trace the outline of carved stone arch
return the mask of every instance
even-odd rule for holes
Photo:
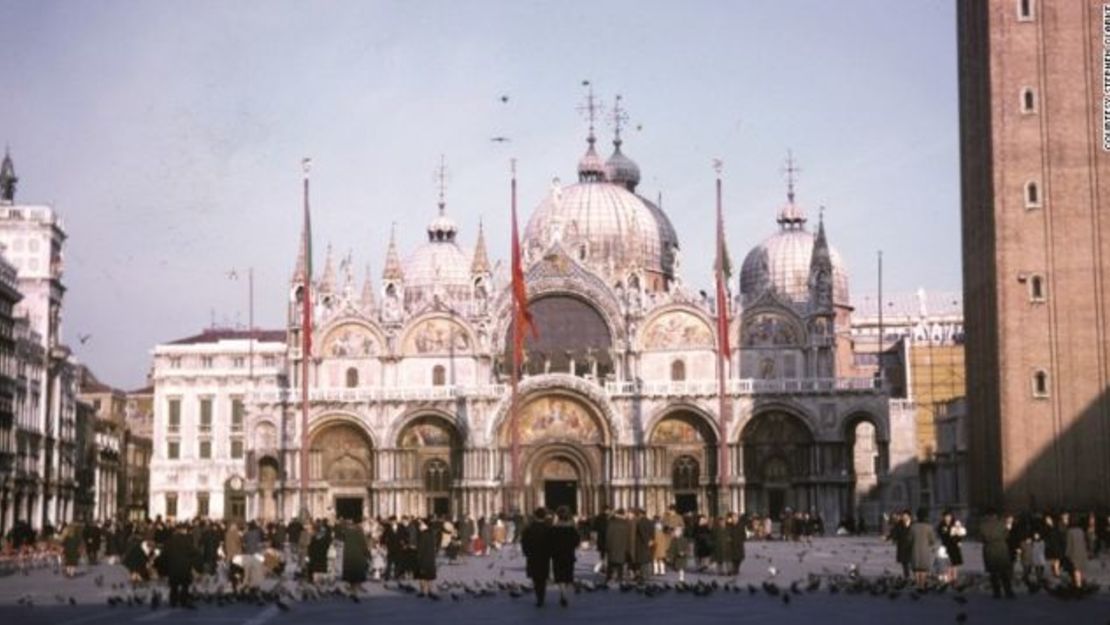
[[[319,333],[321,337],[319,352],[323,357],[348,358],[366,358],[379,356],[387,352],[388,346],[385,335],[378,325],[361,317],[347,316],[341,316],[331,320],[323,327]],[[371,352],[367,356],[365,346],[360,341],[341,335],[342,332],[349,332],[353,330],[367,334],[374,343]],[[344,354],[335,352],[343,345],[348,353]]]
[[[853,407],[844,413],[840,420],[839,433],[844,442],[849,443],[853,441],[856,428],[861,422],[868,422],[875,428],[876,438],[879,443],[890,443],[889,420],[876,415],[870,409],[862,407]]]
[[[791,308],[786,306],[777,306],[761,305],[744,310],[736,326],[736,332],[733,336],[739,346],[746,347],[801,348],[809,343],[809,330],[805,320]],[[759,333],[767,333],[765,340],[754,341],[753,335]],[[789,336],[789,340],[784,340],[784,335]]]
[[[312,441],[324,430],[331,426],[338,424],[349,424],[362,431],[369,441],[374,450],[381,448],[377,439],[368,423],[356,413],[348,411],[329,410],[328,412],[312,416],[309,424],[308,439]]]
[[[818,425],[814,416],[800,404],[785,400],[775,400],[766,402],[760,402],[752,405],[750,410],[745,410],[734,427],[734,431],[730,433],[730,440],[740,443],[744,443],[744,436],[746,431],[759,417],[768,413],[777,412],[786,413],[796,418],[805,428],[811,440],[815,442],[821,439]]]
[[[532,486],[540,476],[536,473],[552,460],[566,460],[575,468],[579,479],[587,485],[594,484],[603,475],[601,467],[593,456],[578,445],[571,442],[554,442],[545,444],[535,453],[529,456],[523,470],[523,474],[526,486]]]
[[[530,302],[548,296],[564,296],[578,298],[596,309],[605,321],[615,345],[625,340],[626,332],[620,303],[611,289],[603,280],[562,249],[561,245],[556,244],[526,270],[525,280]],[[512,288],[510,283],[501,292],[492,309],[496,312],[497,325],[493,333],[494,349],[497,353],[505,349],[505,342],[512,320]]]
[[[655,411],[648,420],[644,428],[644,443],[649,445],[656,428],[664,421],[671,418],[684,418],[687,414],[698,419],[701,424],[714,438],[710,441],[705,441],[709,444],[717,444],[721,437],[721,432],[717,420],[706,410],[697,404],[686,402],[673,402]]]
[[[463,355],[473,353],[477,348],[475,331],[463,317],[439,311],[434,311],[416,316],[407,322],[402,332],[397,351],[402,354],[411,356],[456,354]]]
[[[518,407],[526,407],[530,401],[546,398],[561,398],[575,402],[585,408],[596,423],[601,435],[599,445],[608,446],[621,437],[618,417],[601,389],[590,383],[572,376],[560,374],[552,375],[527,378],[518,387]],[[511,401],[507,396],[499,403],[486,433],[488,441],[501,441],[502,428],[506,427]]]
[[[655,309],[647,316],[642,325],[643,330],[638,338],[637,347],[642,351],[657,349],[714,349],[716,345],[716,334],[713,323],[704,310],[685,304],[670,304]],[[670,332],[686,333],[672,338],[660,333],[661,329]]]
[[[387,432],[386,439],[390,445],[401,448],[401,437],[408,427],[424,420],[433,420],[452,433],[460,447],[464,445],[467,438],[467,433],[463,423],[453,413],[434,407],[416,407],[405,411],[402,415],[392,420],[392,424]]]

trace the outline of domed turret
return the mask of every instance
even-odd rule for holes
[[[811,301],[810,285],[811,267],[815,246],[815,235],[806,229],[807,218],[804,210],[795,200],[793,175],[796,171],[791,158],[788,162],[788,185],[787,202],[779,209],[776,221],[779,225],[779,232],[772,235],[751,250],[745,258],[741,269],[740,290],[745,301],[754,301],[769,291],[773,291],[795,303],[802,304]],[[831,265],[832,299],[835,305],[849,306],[848,287],[848,277],[839,253],[833,247],[823,244],[820,253],[828,255],[828,261]]]
[[[622,124],[628,119],[621,105],[621,96],[617,94],[612,115],[612,120],[614,128],[614,151],[605,164],[605,174],[608,181],[620,185],[633,193],[640,180],[640,170],[638,165],[630,158],[624,154],[621,149],[622,144],[621,133]]]

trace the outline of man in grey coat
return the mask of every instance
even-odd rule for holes
[[[935,552],[939,541],[932,526],[928,521],[928,511],[922,507],[917,514],[917,521],[909,529],[912,554],[911,561],[915,579],[918,588],[924,590],[927,583],[927,578],[935,558]]]

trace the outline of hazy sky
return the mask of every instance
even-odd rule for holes
[[[87,2],[0,1],[4,22],[0,140],[10,145],[20,180],[17,201],[53,203],[67,224],[65,338],[93,335],[74,351],[106,382],[127,388],[143,385],[153,345],[197,332],[212,320],[246,323],[247,284],[227,279],[227,271],[255,266],[257,325],[281,328],[300,224],[300,159],[313,157],[313,221],[319,268],[327,241],[379,276],[392,221],[404,250],[416,247],[436,209],[434,170],[443,152],[449,167],[448,211],[460,224],[460,241],[470,248],[482,216],[494,257],[508,257],[508,160],[519,158],[522,220],[545,194],[554,176],[569,182],[584,146],[585,124],[576,110],[588,77],[606,102],[621,92],[632,122],[624,149],[643,169],[642,194],[653,199],[659,190],[681,240],[685,279],[696,286],[709,285],[713,234],[713,157],[724,159],[727,239],[735,261],[777,228],[773,217],[785,194],[780,166],[789,147],[801,165],[797,196],[813,216],[824,203],[829,237],[849,265],[853,298],[875,291],[875,252],[883,248],[887,290],[960,289],[955,3],[867,1],[665,2],[367,2]],[[607,156],[611,131],[602,124],[600,145]]]

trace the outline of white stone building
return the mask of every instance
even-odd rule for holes
[[[36,529],[48,523],[56,526],[73,518],[75,483],[76,364],[68,348],[61,344],[61,310],[65,287],[62,282],[63,264],[62,248],[67,236],[62,221],[54,209],[48,205],[18,204],[15,200],[16,175],[11,157],[6,153],[0,168],[0,243],[8,260],[17,270],[17,284],[22,297],[14,312],[15,316],[26,320],[23,328],[17,323],[17,346],[20,390],[15,393],[16,409],[22,424],[16,432],[17,472],[23,471],[12,505],[17,520],[27,520]]]
[[[746,255],[727,321],[732,344],[723,403],[718,390],[715,306],[682,280],[678,236],[662,208],[637,193],[640,168],[621,151],[619,133],[609,159],[598,156],[592,129],[573,184],[556,184],[529,217],[522,235],[527,288],[539,335],[529,340],[514,422],[506,377],[512,300],[505,277],[494,273],[482,231],[472,246],[464,246],[442,199],[427,229],[427,241],[403,258],[394,238],[389,244],[380,283],[356,282],[349,259],[336,266],[330,252],[313,282],[314,347],[309,366],[307,451],[301,448],[303,245],[288,292],[287,341],[270,343],[279,367],[249,386],[238,369],[183,367],[189,374],[167,370],[167,360],[185,346],[162,345],[155,349],[155,459],[151,510],[187,516],[198,508],[188,503],[199,488],[214,492],[241,477],[249,515],[291,517],[306,506],[312,515],[354,517],[408,513],[486,514],[541,505],[567,505],[582,513],[595,513],[604,505],[662,511],[669,504],[700,511],[734,510],[777,515],[787,508],[818,511],[832,527],[846,515],[876,514],[883,503],[891,442],[914,433],[892,429],[886,392],[874,377],[859,374],[853,366],[847,270],[829,244],[823,223],[811,229],[791,186],[774,232]],[[243,393],[247,400],[245,430],[248,452],[241,458],[199,463],[165,458],[171,401],[181,399],[180,439],[192,440],[197,398],[217,394],[223,407],[230,393]],[[202,343],[212,356],[232,357],[227,342]],[[307,499],[301,502],[301,453],[308,452]],[[725,480],[718,478],[718,456],[725,452]]]
[[[150,515],[176,518],[274,516],[274,511],[248,509],[243,487],[248,455],[245,421],[245,403],[249,394],[259,387],[269,389],[281,387],[286,352],[284,332],[255,332],[208,329],[201,334],[158,346],[154,350],[152,379],[154,386],[153,452],[150,464]],[[262,444],[274,449],[277,443],[258,440]]]

